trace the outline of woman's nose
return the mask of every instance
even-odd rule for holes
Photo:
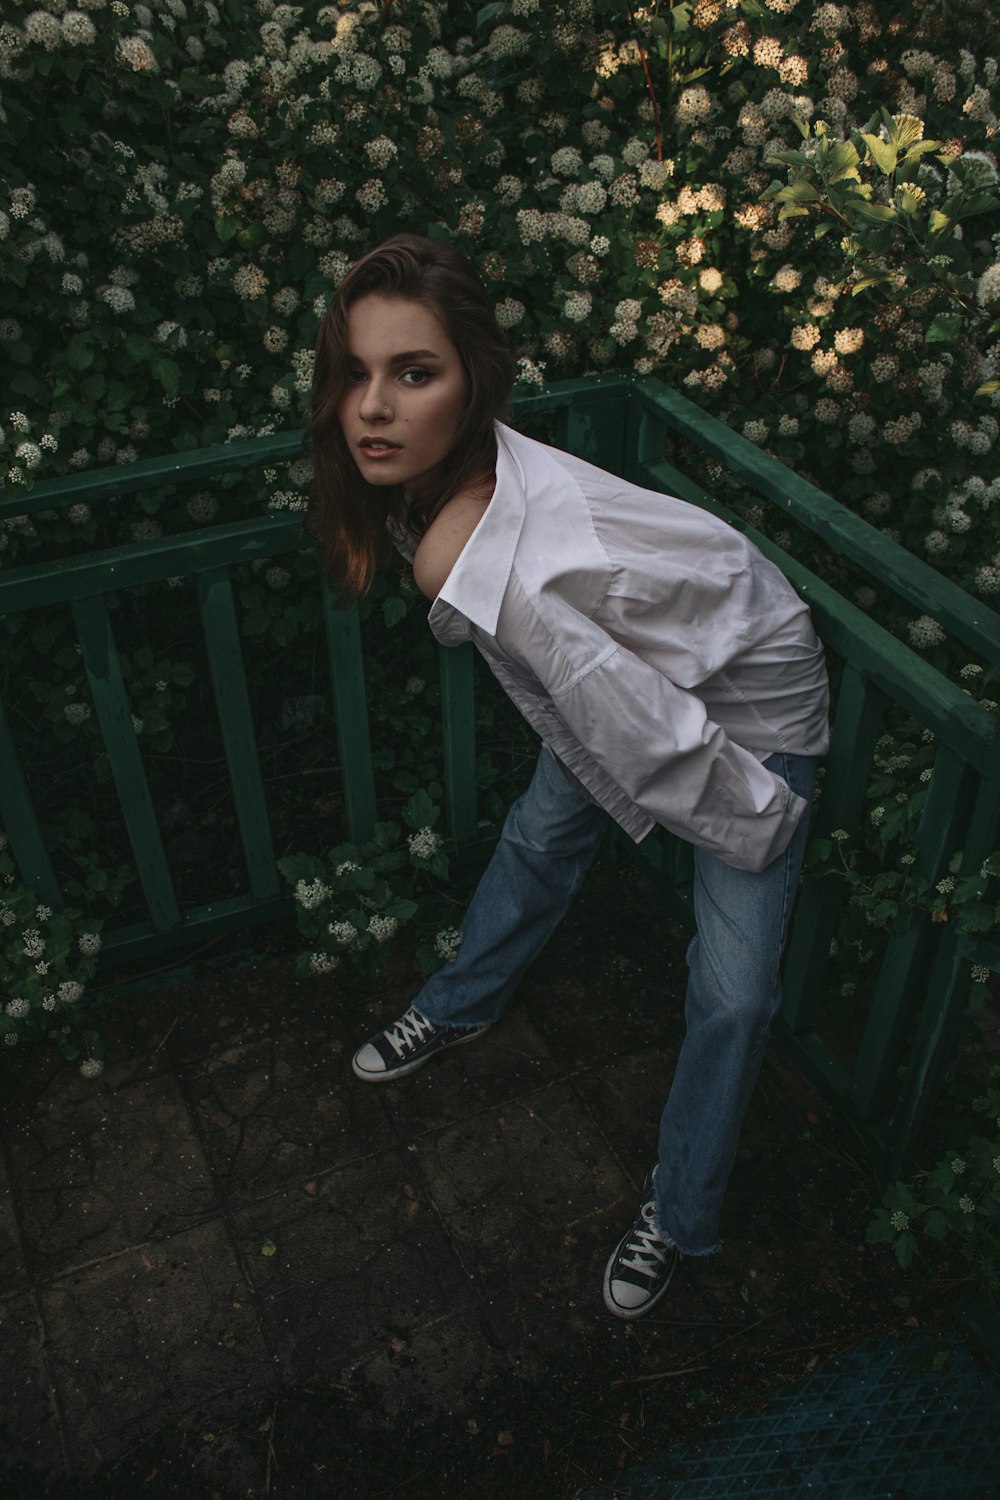
[[[389,419],[391,415],[391,408],[387,398],[387,393],[383,384],[375,379],[366,381],[358,409],[363,420],[369,421],[384,421]]]

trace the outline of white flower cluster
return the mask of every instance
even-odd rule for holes
[[[570,293],[566,298],[563,310],[565,316],[572,322],[582,322],[590,315],[592,308],[592,296],[589,291],[579,290]]]
[[[526,310],[524,304],[517,299],[508,297],[496,305],[494,311],[497,323],[503,329],[513,328],[523,320]]]
[[[435,952],[446,962],[451,962],[456,958],[462,941],[462,935],[459,929],[453,928],[444,928],[437,933],[434,943]]]
[[[408,837],[408,845],[411,855],[416,858],[428,859],[438,852],[442,845],[442,838],[428,826],[415,832]]]
[[[367,931],[376,943],[383,943],[391,939],[397,930],[399,925],[397,918],[390,916],[373,915],[368,922]]]
[[[929,615],[922,615],[908,625],[908,633],[912,644],[919,649],[923,649],[940,644],[945,640],[945,633],[939,622]]]
[[[358,937],[358,932],[352,923],[345,921],[338,921],[328,925],[327,932],[340,947],[348,948],[356,944]]]
[[[785,263],[773,276],[769,284],[769,289],[783,293],[793,293],[802,283],[802,271],[789,263]]]
[[[976,294],[979,305],[985,308],[1000,300],[1000,260],[992,264],[984,271],[979,280]]]
[[[320,951],[316,951],[310,954],[309,965],[310,972],[317,976],[321,976],[332,972],[340,966],[340,958]]]
[[[310,881],[299,879],[294,888],[294,900],[305,910],[312,910],[323,904],[331,895],[330,888],[318,877]]]
[[[382,134],[367,142],[364,148],[366,154],[375,167],[383,169],[389,165],[398,153],[398,149],[394,141],[386,135]]]
[[[542,389],[545,383],[544,370],[545,372],[545,361],[533,361],[526,357],[520,357],[517,362],[517,381]]]

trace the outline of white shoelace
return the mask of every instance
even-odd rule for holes
[[[434,1028],[432,1023],[411,1008],[386,1034],[388,1040],[396,1054],[401,1059],[430,1033]]]
[[[635,1236],[625,1248],[633,1254],[622,1254],[621,1265],[652,1279],[656,1277],[665,1261],[669,1248],[663,1240],[655,1226],[655,1204],[650,1203],[643,1206],[642,1215],[649,1227],[645,1229],[638,1229]]]

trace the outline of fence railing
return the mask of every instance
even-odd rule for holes
[[[106,930],[105,951],[123,960],[249,926],[289,910],[278,873],[233,584],[234,568],[287,554],[315,552],[298,516],[264,515],[0,573],[0,615],[13,616],[68,604],[147,913],[145,920]],[[813,824],[815,834],[860,831],[878,736],[894,704],[936,737],[937,748],[916,842],[917,869],[938,880],[952,855],[962,850],[962,872],[975,872],[1000,842],[1000,770],[993,715],[802,564],[721,506],[683,470],[685,446],[710,455],[766,501],[969,645],[982,659],[1000,663],[1000,618],[856,515],[657,380],[602,377],[565,383],[518,404],[518,423],[544,430],[559,445],[630,479],[709,508],[739,527],[781,568],[807,601],[831,658],[839,660],[833,739]],[[956,1039],[972,962],[1000,970],[1000,943],[916,915],[907,930],[888,937],[864,1028],[850,1059],[824,1035],[827,968],[845,890],[834,881],[806,877],[797,904],[785,972],[780,1034],[811,1076],[827,1088],[867,1137],[887,1173],[897,1169],[922,1123]],[[193,581],[245,869],[244,889],[186,908],[179,899],[128,697],[110,601],[122,591],[180,576]],[[302,439],[290,433],[41,484],[23,500],[0,502],[0,519],[198,483],[295,459]],[[356,611],[339,609],[320,587],[346,829],[356,842],[370,837],[377,815],[362,639]],[[478,839],[472,647],[440,651],[445,802],[449,829],[461,849]],[[15,735],[0,697],[0,818],[22,875],[54,909],[65,904],[44,832],[45,794],[24,771],[24,736]],[[665,835],[645,841],[639,850],[683,895],[689,851]]]

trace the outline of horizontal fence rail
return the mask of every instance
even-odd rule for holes
[[[290,910],[279,876],[233,581],[235,568],[293,554],[316,554],[299,516],[265,514],[0,573],[0,616],[25,616],[53,606],[68,607],[148,917],[106,933],[106,952],[129,959],[266,921]],[[937,748],[914,850],[919,872],[937,881],[960,850],[963,872],[975,872],[1000,842],[1000,779],[994,717],[909,648],[794,558],[713,499],[671,456],[678,441],[713,457],[757,494],[872,575],[879,584],[926,612],[989,661],[1000,661],[1000,618],[843,506],[657,380],[609,376],[563,383],[517,404],[517,423],[551,442],[638,483],[711,510],[742,530],[782,570],[808,602],[828,652],[840,665],[832,744],[814,817],[815,835],[861,830],[877,742],[889,713],[898,708],[936,736]],[[889,938],[854,1062],[823,1037],[824,986],[843,893],[818,875],[803,880],[785,967],[781,1034],[812,1077],[828,1089],[868,1139],[886,1172],[897,1170],[922,1124],[953,1046],[973,961],[1000,970],[1000,944],[921,918]],[[127,590],[178,578],[192,580],[245,871],[245,889],[185,910],[177,890],[123,676],[114,604]],[[22,500],[0,502],[0,517],[37,516],[75,503],[120,500],[149,490],[189,487],[301,457],[302,435],[292,433],[150,460],[40,485]],[[344,822],[355,843],[370,839],[378,816],[362,632],[356,610],[338,608],[328,588],[320,585],[322,636],[336,728]],[[439,651],[445,804],[448,827],[460,849],[479,840],[472,647]],[[0,817],[21,874],[54,909],[65,904],[46,839],[44,797],[32,787],[19,741],[0,696]],[[690,873],[690,849],[661,833],[639,849],[681,894]]]

